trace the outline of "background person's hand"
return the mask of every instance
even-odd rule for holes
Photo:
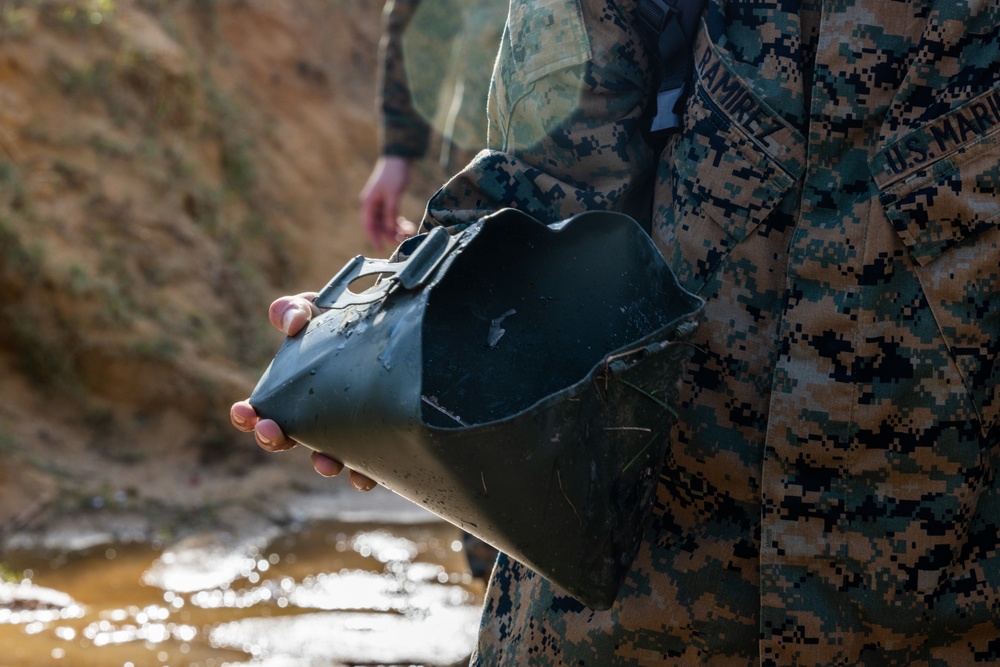
[[[231,421],[236,428],[244,432],[253,432],[257,445],[270,452],[286,451],[299,444],[284,434],[276,422],[269,419],[261,419],[247,400],[234,403],[230,412]],[[304,293],[300,295],[281,297],[273,302],[269,309],[269,319],[272,325],[290,336],[299,332],[320,311],[313,303],[317,293]],[[344,467],[342,463],[317,452],[313,452],[311,458],[314,469],[321,475],[329,477],[339,474]],[[351,470],[350,477],[352,485],[359,490],[366,491],[375,487],[377,483],[357,471]]]
[[[386,241],[393,246],[413,235],[416,230],[416,225],[402,217],[399,212],[400,203],[410,178],[410,159],[397,156],[381,156],[377,161],[360,195],[362,210],[362,223],[367,239],[378,252],[384,249]]]

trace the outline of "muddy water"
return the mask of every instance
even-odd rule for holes
[[[341,665],[451,665],[463,662],[471,652],[482,596],[482,582],[471,577],[458,529],[436,520],[396,524],[322,520],[291,531],[271,526],[240,534],[211,532],[194,535],[161,548],[146,544],[103,544],[72,552],[9,551],[1,555],[6,583],[0,583],[0,667],[54,666],[103,667],[262,665],[269,667],[333,667]]]

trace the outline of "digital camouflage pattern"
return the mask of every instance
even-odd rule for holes
[[[467,225],[502,206],[514,206],[544,222],[557,222],[584,210],[618,210],[648,223],[656,154],[643,135],[648,122],[647,101],[652,93],[648,49],[638,32],[634,0],[622,3],[581,3],[576,0],[547,0],[543,2],[512,2],[501,47],[489,102],[488,150],[479,154],[472,165],[455,176],[428,204],[427,224]]]
[[[383,9],[379,62],[380,154],[420,159],[430,152],[432,138],[440,138],[441,143],[432,156],[448,168],[459,168],[486,145],[486,109],[490,77],[507,13],[507,5],[493,0],[388,0]]]
[[[684,286],[707,299],[706,316],[682,393],[681,415],[662,472],[654,515],[639,556],[612,610],[587,610],[520,565],[501,556],[488,591],[475,665],[951,665],[1000,662],[1000,395],[1000,4],[995,0],[847,0],[710,2],[695,44],[696,85],[687,102],[684,128],[669,140],[655,164],[638,128],[650,79],[646,48],[634,31],[633,2],[529,0],[513,3],[491,101],[491,147],[430,201],[426,224],[463,225],[484,212],[510,205],[552,221],[592,207],[639,212],[647,174],[656,173],[651,232]]]

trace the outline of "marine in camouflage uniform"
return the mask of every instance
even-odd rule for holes
[[[506,15],[506,4],[488,0],[388,0],[383,10],[379,65],[380,154],[415,159],[429,155],[432,136],[440,136],[441,142],[432,155],[449,171],[464,166],[472,156],[486,145],[486,110],[489,81]]]
[[[614,606],[605,612],[585,608],[518,563],[501,556],[488,590],[475,665],[951,665],[1000,662],[1000,395],[1000,144],[1000,4],[993,0],[710,1],[695,41],[695,82],[680,129],[655,157],[640,124],[654,79],[634,15],[634,1],[547,0],[513,3],[494,84],[490,146],[431,200],[425,223],[461,226],[494,209],[512,205],[550,222],[589,208],[618,209],[651,220],[653,236],[682,283],[708,301],[644,544]],[[648,175],[655,172],[655,195],[648,199]]]

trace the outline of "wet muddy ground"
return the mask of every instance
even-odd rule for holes
[[[110,532],[78,531],[71,538],[8,540],[8,547],[0,556],[0,667],[70,666],[106,667],[262,665],[268,667],[330,667],[362,665],[403,665],[448,666],[466,663],[474,641],[484,584],[471,575],[459,530],[429,514],[400,503],[388,492],[371,496],[371,511],[333,512],[289,522],[260,521],[191,533],[174,539],[122,540]]]

